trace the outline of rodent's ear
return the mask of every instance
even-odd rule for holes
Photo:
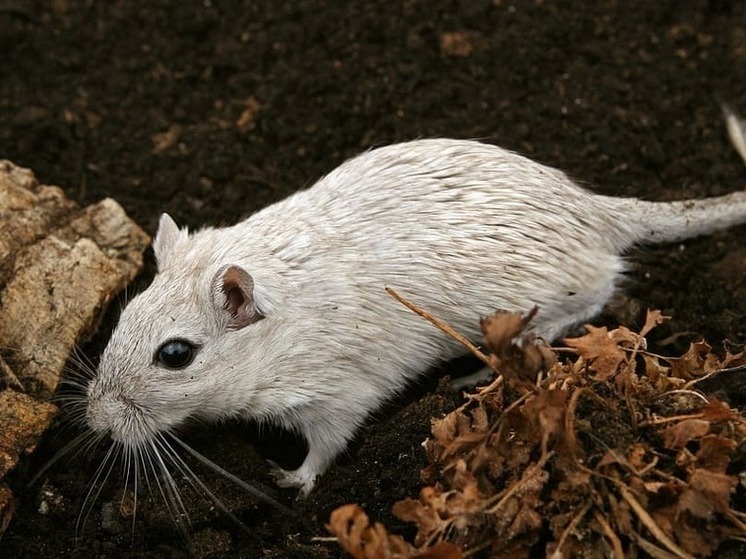
[[[153,244],[153,248],[158,266],[159,271],[164,268],[169,254],[173,251],[175,245],[187,234],[186,230],[181,231],[173,219],[167,213],[163,213],[160,218],[158,229]]]
[[[250,274],[240,266],[230,265],[222,268],[216,275],[213,281],[213,297],[219,311],[227,313],[227,321],[229,328],[238,330],[264,318],[264,316],[258,308],[254,296],[254,283]]]

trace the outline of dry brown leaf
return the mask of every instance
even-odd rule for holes
[[[740,418],[739,414],[730,408],[728,404],[713,397],[710,397],[709,402],[701,409],[704,419],[705,419],[713,423],[718,423],[736,420]]]
[[[643,469],[646,465],[646,457],[648,453],[648,449],[646,445],[641,443],[636,443],[631,446],[626,455],[627,462],[635,471]]]
[[[543,369],[549,369],[556,361],[556,356],[548,348],[543,346],[532,336],[527,335],[521,336],[522,331],[538,312],[538,308],[534,307],[526,316],[519,313],[498,311],[494,315],[480,319],[480,326],[487,346],[492,353],[490,359],[495,370],[499,370],[507,382],[513,385],[533,385],[538,372]]]
[[[535,506],[531,506],[524,502],[521,505],[519,510],[510,526],[508,533],[511,538],[533,531],[537,531],[542,527],[543,519],[541,514],[537,512]]]
[[[731,454],[738,444],[733,439],[720,437],[715,435],[706,435],[700,442],[700,447],[696,454],[696,462],[699,467],[715,472],[724,473],[731,461]]]
[[[577,351],[579,355],[590,362],[589,368],[596,373],[593,380],[602,381],[610,379],[617,373],[620,365],[625,360],[626,354],[619,346],[619,341],[614,339],[606,327],[595,327],[587,324],[585,328],[589,331],[587,335],[577,338],[565,338],[564,343]]]
[[[696,517],[711,521],[714,513],[725,514],[729,509],[730,496],[735,490],[738,480],[733,476],[714,472],[700,468],[695,470],[689,478],[689,486],[682,494],[679,500],[679,510],[688,511]]]
[[[680,358],[662,358],[646,351],[646,339],[624,327],[610,330],[588,326],[588,335],[566,341],[580,356],[575,361],[555,364],[539,377],[533,375],[547,363],[524,348],[537,347],[520,334],[532,314],[499,313],[480,322],[492,359],[510,382],[484,388],[469,396],[461,407],[432,425],[432,437],[425,446],[433,463],[424,470],[429,480],[440,482],[422,489],[418,500],[406,499],[394,505],[396,517],[416,524],[415,547],[448,540],[470,550],[483,550],[493,558],[529,555],[539,545],[552,556],[602,557],[610,551],[620,556],[642,549],[656,557],[710,556],[727,537],[746,537],[739,512],[728,509],[738,478],[727,474],[733,451],[746,440],[746,420],[727,405],[712,398],[703,408],[701,396],[690,390],[679,390],[689,377],[697,378],[723,367],[706,343],[695,344]],[[666,319],[659,311],[649,311],[642,332],[647,333]],[[663,406],[667,413],[662,421],[651,420],[647,425],[663,424],[659,429],[640,428],[639,418],[652,418]],[[688,404],[679,410],[669,402],[686,396]],[[513,385],[530,380],[531,390],[512,390]],[[640,360],[629,357],[636,353],[644,363],[644,374],[634,369]]]
[[[553,446],[558,445],[564,442],[565,424],[565,415],[567,404],[568,391],[559,389],[539,389],[537,395],[526,403],[522,409],[523,414],[528,418],[530,423],[538,428],[534,433],[535,440],[540,440],[542,456],[548,452],[550,443],[554,443]]]
[[[501,353],[512,344],[514,339],[520,335],[525,325],[536,312],[531,312],[527,320],[522,314],[518,313],[502,311],[497,311],[494,315],[480,319],[480,326],[488,348],[494,353]]]
[[[651,517],[660,529],[669,537],[673,537],[674,535],[676,520],[676,507],[673,505],[661,507],[651,511],[650,512]]]
[[[716,371],[720,366],[717,357],[710,352],[712,346],[701,340],[700,342],[692,343],[686,353],[678,358],[673,359],[669,359],[672,369],[672,376],[679,378],[689,380],[693,379],[708,373]]]
[[[421,490],[419,500],[405,499],[394,504],[392,510],[393,514],[402,520],[415,523],[419,529],[414,543],[420,547],[426,542],[436,540],[439,535],[443,535],[448,529],[452,532],[483,524],[483,516],[484,503],[474,482],[461,491],[443,491],[438,487],[426,487]]]
[[[683,420],[664,429],[662,434],[665,448],[672,449],[680,449],[687,445],[691,440],[698,439],[706,435],[710,429],[710,422],[705,420],[693,418]]]
[[[657,326],[672,318],[669,316],[665,316],[658,310],[654,310],[648,309],[646,314],[646,318],[645,323],[639,333],[640,337],[644,337],[652,330]]]
[[[541,495],[550,477],[548,472],[536,463],[532,463],[523,470],[520,478],[512,482],[505,492],[506,494],[491,511],[495,522],[495,535],[504,540],[510,540],[532,529],[536,529],[536,521],[543,516],[536,510],[542,506]]]
[[[644,353],[642,356],[645,367],[645,375],[655,387],[662,391],[666,390],[670,385],[669,377],[670,367],[663,364],[659,358],[651,354]]]
[[[371,525],[368,517],[359,506],[351,504],[342,506],[332,512],[327,529],[338,538],[340,545],[356,559],[408,559],[414,557],[415,552],[414,548],[399,536],[389,534],[380,522]]]
[[[678,521],[674,527],[674,532],[675,536],[682,548],[689,552],[690,556],[705,557],[710,557],[720,544],[724,538],[720,537],[715,537],[717,529],[713,530],[711,526],[705,529],[696,524],[692,524],[682,521]]]
[[[463,415],[451,413],[442,418],[435,418],[431,420],[431,432],[433,437],[430,442],[430,446],[437,445],[442,448],[446,447],[455,440],[459,433],[464,429],[466,423],[466,419]]]
[[[406,498],[395,503],[392,508],[393,514],[402,521],[414,523],[418,529],[418,533],[429,535],[437,532],[443,529],[445,524],[441,518],[437,515],[433,509],[422,504],[421,500],[417,500],[410,498]],[[430,487],[426,489],[432,490],[434,488]],[[422,493],[426,490],[423,488]]]
[[[624,457],[614,449],[608,449],[604,454],[601,459],[596,465],[596,469],[600,470],[605,467],[610,465],[623,464],[627,464],[626,458]]]

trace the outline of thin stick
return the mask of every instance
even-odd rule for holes
[[[550,458],[554,455],[554,451],[550,451],[544,456],[542,456],[538,462],[530,464],[524,471],[524,474],[530,468],[533,470],[530,477],[526,478],[522,478],[513,482],[508,488],[497,495],[490,497],[485,504],[491,508],[484,508],[483,512],[489,514],[493,514],[499,510],[512,496],[531,482],[539,475]]]
[[[589,510],[592,504],[591,502],[587,502],[575,516],[568,525],[563,532],[560,538],[556,549],[554,553],[556,554],[560,553],[563,546],[566,540],[569,536],[575,529],[579,523],[585,516]]]
[[[632,538],[642,550],[655,559],[679,559],[679,556],[671,553],[657,546],[643,537],[633,530],[631,534]]]
[[[729,509],[725,515],[743,534],[746,534],[746,524],[740,520],[736,514],[735,515],[736,511]]]
[[[689,381],[683,385],[685,389],[689,388],[700,382],[722,373],[727,373],[738,372],[746,370],[746,365],[740,365],[736,366],[720,369],[713,371],[702,376]]]
[[[565,413],[564,423],[565,431],[565,439],[572,458],[577,463],[577,440],[576,433],[574,429],[575,421],[575,414],[580,396],[584,393],[584,388],[580,387],[574,391],[571,397]]]
[[[669,423],[677,421],[681,421],[689,419],[701,419],[704,417],[704,413],[696,413],[694,414],[688,414],[675,416],[655,418],[641,422],[639,423],[638,427],[644,427]]]
[[[658,525],[636,498],[632,492],[627,486],[620,482],[616,482],[618,488],[624,500],[628,503],[644,526],[648,529],[658,542],[665,546],[668,550],[681,559],[694,559],[694,557],[681,548],[672,540],[668,536]]]
[[[705,406],[710,403],[706,396],[699,392],[693,390],[679,389],[675,389],[659,394],[654,398],[659,399],[672,395],[687,394],[699,398],[704,401]]]
[[[594,510],[594,517],[599,524],[600,524],[605,536],[610,540],[614,553],[614,557],[620,559],[624,557],[623,547],[619,538],[603,515],[599,510]]]
[[[489,358],[465,337],[451,327],[415,305],[414,303],[404,298],[391,288],[385,287],[386,292],[395,299],[414,312],[427,320],[443,332],[466,347],[469,351],[489,367],[494,370],[490,362]]]

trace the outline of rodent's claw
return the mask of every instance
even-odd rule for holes
[[[299,496],[306,497],[314,487],[316,475],[309,476],[302,466],[295,470],[285,470],[271,460],[267,460],[271,467],[270,474],[278,486],[285,488],[296,488],[300,490]]]

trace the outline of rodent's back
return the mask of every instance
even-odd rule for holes
[[[502,149],[472,141],[446,140],[422,140],[373,150],[343,164],[312,187],[259,212],[234,228],[238,236],[286,265],[285,273],[293,284],[299,305],[344,301],[358,312],[373,308],[378,313],[391,311],[390,320],[407,321],[406,313],[383,292],[388,285],[416,299],[444,318],[474,335],[478,316],[500,308],[525,311],[536,305],[540,308],[534,328],[551,338],[571,320],[607,299],[613,289],[613,280],[623,266],[617,254],[630,244],[630,234],[622,217],[613,212],[613,199],[594,195],[576,186],[562,173]]]

